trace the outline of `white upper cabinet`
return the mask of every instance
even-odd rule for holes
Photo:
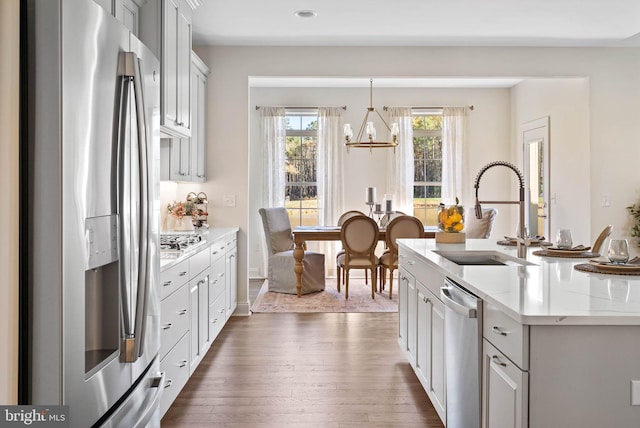
[[[192,52],[192,69],[191,92],[191,100],[192,104],[191,111],[191,181],[202,182],[206,181],[206,83],[209,69],[196,54]]]
[[[188,2],[184,0],[150,0],[141,8],[140,21],[140,38],[156,55],[161,61],[161,131],[164,137],[187,138],[191,136],[191,59],[193,2]]]

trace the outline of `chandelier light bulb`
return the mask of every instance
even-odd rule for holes
[[[350,142],[353,136],[353,131],[350,124],[348,123],[344,125],[344,134],[345,138]]]

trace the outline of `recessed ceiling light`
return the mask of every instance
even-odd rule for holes
[[[295,12],[294,15],[300,18],[312,18],[317,16],[317,12],[313,10],[299,10]]]

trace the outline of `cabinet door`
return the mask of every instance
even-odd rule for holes
[[[191,10],[186,6],[182,6],[179,11],[178,24],[178,42],[179,42],[177,54],[178,68],[179,73],[177,86],[178,96],[178,109],[177,114],[178,126],[183,129],[180,130],[187,133],[191,128],[191,46],[192,29],[191,18]]]
[[[162,125],[175,128],[178,124],[178,92],[179,64],[178,60],[180,9],[178,0],[164,0],[163,3],[162,48],[162,95],[161,99],[162,117]]]
[[[398,302],[399,325],[398,336],[398,340],[402,350],[406,352],[407,350],[407,333],[408,321],[407,323],[408,285],[410,274],[404,269],[401,267],[399,268]]]
[[[487,340],[483,340],[482,421],[483,428],[526,428],[528,424],[527,402],[528,398],[528,373],[521,370],[507,358]]]
[[[206,130],[205,126],[206,120],[205,115],[206,105],[205,101],[206,93],[206,76],[197,69],[197,67],[193,66],[191,83],[192,87],[191,132],[191,147],[192,181],[201,182],[206,181]]]
[[[170,171],[170,181],[190,181],[192,177],[191,168],[191,140],[187,138],[175,138],[171,140],[170,159],[169,165]]]
[[[431,358],[430,358],[432,329],[431,322],[433,304],[430,299],[430,294],[422,284],[417,282],[417,303],[416,344],[416,350],[415,364],[416,374],[426,390],[430,390],[430,366]]]
[[[198,286],[194,283],[190,283],[190,295],[189,299],[190,303],[190,350],[189,354],[190,358],[190,375],[194,371],[200,359],[199,344],[199,317]]]
[[[201,356],[204,356],[210,345],[209,338],[209,301],[208,297],[209,283],[209,275],[206,275],[198,280],[199,317],[199,338],[198,342]]]
[[[115,9],[115,14],[116,18],[122,22],[136,37],[139,33],[139,6],[132,0],[116,0],[114,5]]]
[[[430,318],[431,328],[431,336],[430,347],[427,351],[431,359],[429,363],[430,392],[431,400],[442,421],[446,424],[446,390],[445,367],[444,336],[444,314],[445,310],[444,305],[439,298],[429,291],[427,291],[427,296],[430,296],[431,308]]]
[[[226,253],[226,285],[227,295],[226,293],[227,311],[226,318],[228,319],[233,313],[237,306],[237,247],[233,246],[233,248]]]
[[[415,367],[416,348],[417,310],[417,298],[416,281],[414,275],[407,275],[408,279],[407,284],[407,350],[410,362],[413,367]]]

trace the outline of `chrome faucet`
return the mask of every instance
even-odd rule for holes
[[[511,163],[503,161],[496,161],[488,164],[481,169],[475,179],[475,195],[476,199],[475,204],[475,214],[477,219],[482,219],[482,214],[481,203],[490,204],[519,204],[519,229],[517,239],[517,256],[520,258],[526,258],[526,250],[527,242],[525,239],[525,226],[524,222],[525,212],[525,199],[524,178],[521,172]],[[519,201],[480,201],[478,197],[479,184],[482,176],[487,170],[496,166],[503,166],[509,168],[517,175],[519,182]]]

